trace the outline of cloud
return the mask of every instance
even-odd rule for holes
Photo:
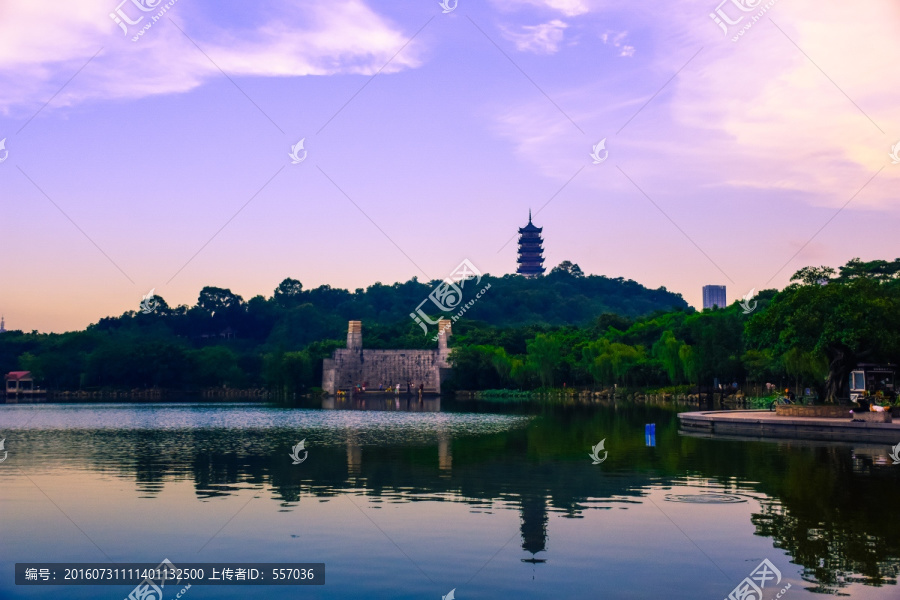
[[[564,30],[569,26],[561,20],[555,19],[549,22],[533,26],[521,26],[521,32],[516,32],[506,27],[501,27],[504,37],[514,43],[519,51],[533,52],[539,54],[553,54],[557,52],[564,36]]]
[[[607,70],[603,78],[556,88],[552,95],[584,129],[602,135],[623,125],[647,100],[651,101],[610,144],[615,160],[627,160],[634,171],[645,170],[647,186],[677,199],[686,193],[776,200],[837,209],[853,198],[847,210],[898,210],[897,184],[900,179],[900,165],[892,165],[888,152],[900,139],[900,108],[895,99],[900,79],[890,47],[896,37],[900,6],[889,4],[873,6],[862,21],[856,7],[839,4],[824,5],[802,0],[795,3],[777,3],[734,44],[710,18],[674,8],[666,22],[641,21],[641,40],[652,40],[642,52],[639,72],[627,64]],[[572,150],[573,139],[551,136],[537,140],[534,131],[548,132],[553,113],[524,101],[498,110],[497,133],[513,142],[519,157],[560,182],[571,176],[567,167],[584,154]],[[599,34],[599,40],[627,57],[634,52],[624,27]],[[622,24],[637,29],[639,18]]]
[[[836,207],[845,204],[880,167],[887,166],[874,183],[853,199],[853,208],[896,207],[896,198],[883,183],[897,180],[900,173],[890,169],[888,151],[900,132],[900,112],[892,92],[900,88],[900,77],[890,53],[882,50],[896,37],[897,7],[889,5],[872,6],[865,20],[854,20],[859,11],[846,5],[777,4],[735,44],[709,22],[702,32],[715,35],[714,52],[699,60],[689,76],[680,76],[671,107],[674,120],[694,128],[724,134],[728,145],[718,147],[732,156],[721,172],[722,182],[732,187],[803,192],[813,205]],[[783,32],[765,20],[776,18]]]
[[[590,12],[594,3],[589,0],[495,0],[494,4],[498,6],[501,10],[508,11],[518,10],[525,7],[536,7],[548,9],[559,12],[568,17],[576,16]]]
[[[97,57],[53,100],[53,106],[71,105],[90,100],[130,98],[189,91],[213,77],[221,77],[220,68],[231,76],[295,76],[345,74],[375,74],[408,40],[409,34],[376,13],[360,0],[304,3],[303,7],[287,4],[268,9],[265,21],[241,29],[242,23],[215,23],[216,18],[225,19],[196,0],[178,0],[158,22],[151,23],[154,12],[142,13],[129,1],[121,9],[133,20],[145,16],[138,25],[130,26],[127,37],[109,16],[117,7],[116,0],[82,0],[50,12],[40,3],[20,0],[0,6],[0,112],[7,114],[20,107],[30,110],[46,101],[102,47]],[[414,40],[383,69],[388,73],[419,66],[420,45]],[[135,32],[150,22],[151,26],[136,42],[130,41]]]
[[[626,31],[617,32],[608,30],[605,33],[601,34],[600,38],[604,44],[610,45],[620,50],[618,56],[623,57],[633,57],[636,47],[623,43],[629,33]]]

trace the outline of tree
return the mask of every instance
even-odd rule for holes
[[[498,348],[488,345],[459,346],[452,349],[450,361],[454,368],[452,387],[469,390],[482,389],[496,389],[502,385],[500,376],[494,362]]]
[[[807,285],[819,284],[820,285],[826,284],[831,280],[835,273],[835,268],[825,266],[819,267],[813,267],[809,266],[801,269],[793,275],[791,281],[797,281]]]
[[[193,366],[192,372],[196,382],[203,386],[216,386],[229,385],[233,387],[241,385],[245,379],[245,375],[239,366],[236,354],[230,348],[223,346],[208,346],[191,354]]]
[[[273,296],[276,303],[283,308],[287,308],[295,305],[301,302],[303,289],[302,283],[298,280],[290,278],[285,278],[275,290]]]
[[[495,370],[496,370],[502,384],[506,384],[510,379],[512,368],[512,360],[504,348],[500,347],[498,348],[494,348],[491,358],[491,363]]]
[[[847,264],[839,269],[840,273],[839,279],[843,281],[847,281],[861,277],[868,277],[883,281],[896,280],[900,274],[900,258],[893,261],[877,260],[865,262],[858,258],[850,259]]]
[[[768,383],[771,379],[780,377],[783,365],[774,357],[771,349],[757,350],[759,349],[749,349],[742,355],[741,359],[749,381],[757,383]]]
[[[582,363],[585,369],[596,382],[605,385],[616,383],[627,383],[629,371],[646,359],[644,349],[640,346],[633,346],[619,342],[611,342],[607,339],[600,339],[585,345],[582,350]]]
[[[578,265],[567,260],[562,262],[557,266],[550,270],[550,274],[566,274],[578,278],[584,277],[584,274]]]
[[[197,307],[207,316],[212,317],[241,307],[243,303],[242,297],[231,292],[232,290],[209,286],[205,286],[201,291],[198,298]]]
[[[780,356],[793,349],[824,356],[828,364],[828,372],[824,392],[826,402],[833,403],[841,396],[849,373],[862,360],[878,362],[892,359],[900,354],[900,289],[894,281],[888,281],[860,272],[848,280],[831,280],[823,286],[816,276],[824,272],[825,268],[817,271],[809,268],[797,272],[792,279],[793,283],[775,297],[765,311],[752,317],[747,325],[747,332],[752,344],[759,349],[770,347]]]
[[[527,343],[528,356],[528,360],[540,377],[542,387],[553,386],[555,372],[562,363],[562,358],[560,354],[561,346],[560,340],[555,337],[548,334],[539,334],[532,340]]]
[[[679,355],[682,365],[685,379],[689,382],[699,382],[699,362],[692,346],[684,344],[679,349]]]
[[[672,331],[666,330],[652,348],[652,353],[654,357],[661,361],[663,367],[669,379],[670,383],[675,384],[680,383],[683,372],[683,367],[679,353],[680,349],[683,344],[676,339]]]
[[[795,378],[795,390],[801,390],[801,382],[811,382],[816,391],[822,391],[824,380],[828,373],[828,365],[825,357],[820,354],[813,352],[804,351],[797,347],[792,347],[782,357],[786,374]]]

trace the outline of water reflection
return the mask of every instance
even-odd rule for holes
[[[515,510],[519,519],[518,543],[523,554],[517,558],[541,569],[558,553],[550,539],[550,515],[578,519],[593,511],[633,508],[658,491],[654,509],[689,532],[702,532],[708,514],[721,515],[730,531],[741,532],[746,522],[746,503],[735,505],[734,512],[710,513],[705,505],[665,503],[663,495],[730,494],[753,499],[750,520],[756,532],[789,555],[813,591],[836,595],[857,582],[872,586],[895,585],[900,566],[900,522],[891,515],[900,492],[900,467],[892,467],[880,458],[888,450],[875,446],[805,442],[748,442],[679,436],[674,412],[656,407],[625,405],[606,407],[517,407],[504,414],[442,413],[439,399],[345,398],[324,403],[324,411],[239,405],[18,407],[0,411],[0,425],[10,457],[0,470],[0,478],[16,477],[16,469],[40,479],[78,471],[133,481],[138,499],[159,500],[168,486],[189,481],[197,501],[207,502],[251,492],[274,499],[280,512],[297,512],[305,498],[328,502],[346,494],[363,495],[369,503],[462,503],[473,515]],[[600,466],[592,464],[587,451],[603,438],[610,458]],[[301,465],[291,465],[290,448],[304,437],[310,457]],[[654,446],[646,444],[646,423],[655,423]],[[634,536],[654,538],[649,526]],[[741,539],[734,544],[750,547],[753,541]],[[445,402],[444,411],[461,408]]]
[[[421,399],[411,394],[396,395],[386,394],[366,393],[353,395],[344,395],[337,397],[329,397],[320,401],[321,408],[329,410],[363,410],[417,412],[441,412],[441,399],[437,397],[426,397]]]

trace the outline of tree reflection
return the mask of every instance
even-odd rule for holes
[[[165,430],[30,430],[19,443],[23,455],[62,457],[60,461],[133,480],[141,496],[156,496],[168,481],[192,481],[199,500],[228,496],[249,488],[262,489],[285,510],[292,510],[305,499],[327,500],[345,493],[404,502],[449,500],[471,504],[472,509],[515,507],[520,511],[521,547],[530,562],[541,562],[553,553],[548,538],[548,513],[578,516],[600,503],[628,508],[651,489],[684,483],[685,474],[721,484],[726,489],[766,496],[760,512],[751,516],[758,535],[768,537],[801,566],[812,591],[833,594],[856,582],[875,586],[896,585],[900,568],[900,520],[893,517],[891,503],[900,497],[900,467],[881,464],[881,449],[793,442],[776,443],[717,440],[680,436],[673,411],[647,406],[618,404],[605,408],[576,406],[509,409],[534,413],[526,426],[475,434],[442,432],[412,436],[407,430],[375,435],[349,427],[305,431],[311,456],[301,467],[293,465],[287,453],[298,440],[296,430],[284,428],[208,428]],[[587,456],[590,447],[605,438],[610,457],[599,470]],[[644,446],[644,423],[656,423],[657,447]]]
[[[776,547],[783,549],[793,557],[793,561],[803,567],[803,579],[813,584],[809,591],[827,594],[837,594],[841,589],[852,583],[859,583],[876,586],[896,584],[900,566],[898,559],[898,536],[890,538],[883,534],[875,535],[869,532],[880,530],[877,526],[873,529],[857,529],[855,524],[829,523],[794,515],[782,505],[767,502],[762,513],[754,515],[752,519],[758,534],[774,538]],[[886,521],[891,517],[884,515]]]

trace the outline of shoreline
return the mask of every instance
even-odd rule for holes
[[[768,410],[747,410],[745,411],[706,411],[678,413],[679,433],[707,435],[714,438],[749,437],[759,439],[769,438],[826,441],[838,441],[900,444],[900,423],[855,422],[848,419],[805,417],[782,417]]]

